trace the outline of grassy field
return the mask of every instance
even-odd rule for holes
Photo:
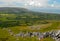
[[[4,30],[0,28],[0,41],[6,41],[4,40],[9,41],[17,41],[16,38],[15,37],[10,35],[8,31],[8,29],[11,29],[14,33],[15,34],[19,33],[20,31],[24,32],[28,32],[26,31],[31,32],[44,32],[54,30],[60,30],[59,25],[60,27],[60,22],[52,22],[48,24],[42,24],[38,25],[40,28],[41,29],[31,29],[30,26],[18,26],[5,28]],[[32,38],[25,37],[25,38],[20,37],[18,38],[19,40],[18,41],[55,41],[53,39],[49,37],[44,39],[38,40],[36,37]],[[34,25],[35,26],[37,27],[37,25]],[[33,27],[33,26],[32,25],[32,27]],[[1,40],[1,38],[2,38],[2,39]],[[6,38],[8,39],[5,39]]]
[[[51,31],[51,30],[60,30],[60,21],[59,20],[39,20],[38,16],[37,18],[34,18],[34,15],[33,18],[30,18],[30,17],[28,18],[28,16],[27,16],[27,19],[26,16],[23,17],[22,15],[21,15],[18,17],[18,15],[15,15],[15,14],[0,14],[0,41],[56,41],[52,39],[51,37],[47,37],[47,38],[43,39],[40,40],[37,38],[36,37],[24,37],[23,39],[22,37],[18,37],[17,39],[16,37],[12,36],[9,34],[8,29],[11,29],[13,33],[14,32],[14,34],[20,33],[19,32],[47,32],[47,31]],[[22,16],[22,17],[21,16]],[[21,17],[21,18],[20,18]]]

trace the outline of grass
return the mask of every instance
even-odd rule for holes
[[[41,29],[39,30],[35,29],[33,30],[28,27],[30,26],[20,26],[10,27],[10,30],[11,28],[14,33],[19,33],[21,31],[26,32],[27,31],[32,32],[36,31],[35,32],[39,31],[37,32],[44,32],[54,30],[58,30],[59,28],[58,27],[60,26],[60,22],[53,22],[51,25],[49,24],[45,26],[41,26],[40,24]]]
[[[60,22],[52,22],[52,25],[49,26],[44,28],[42,25],[42,28],[39,30],[35,30],[37,29],[33,30],[29,29],[28,26],[21,26],[9,27],[8,28],[12,30],[14,33],[15,34],[19,33],[21,31],[26,32],[27,31],[31,32],[35,31],[44,32],[54,30],[58,30],[59,25],[60,27]],[[7,28],[4,30],[3,31],[0,27],[0,38],[7,38],[9,39],[7,41],[17,41],[15,37],[10,35],[8,31],[7,32]],[[50,41],[55,41],[53,39],[49,37],[44,39],[39,40],[35,37],[30,38],[32,37],[28,38],[30,37],[23,37],[25,38],[20,37],[18,38],[19,40],[18,41]],[[1,41],[3,40],[0,39],[0,40]]]
[[[5,38],[9,36],[9,32],[6,30],[4,30],[0,29],[0,38]]]
[[[47,37],[47,38],[40,40],[43,41],[56,41],[51,38],[52,37]]]
[[[60,27],[60,20],[59,21],[57,20],[56,22],[55,20],[46,20],[46,21],[45,20],[39,20],[40,18],[39,17],[40,17],[40,15],[39,16],[35,16],[30,14],[30,15],[27,13],[26,15],[21,14],[21,15],[15,15],[15,14],[0,14],[0,21],[19,21],[19,22],[25,23],[25,21],[27,19],[28,22],[30,21],[31,22],[30,24],[32,23],[33,24],[36,26],[39,25],[39,27],[41,27],[41,29],[38,30],[36,29],[33,30],[29,28],[29,26],[14,26],[14,27],[7,27],[10,29],[14,32],[14,34],[16,34],[19,33],[21,30],[22,32],[27,32],[28,30],[29,32],[46,32],[46,31],[51,31],[51,30],[58,30],[58,29],[60,30],[58,27]],[[36,37],[24,37],[23,39],[22,37],[18,37],[19,40],[16,40],[16,37],[10,35],[7,28],[4,30],[0,28],[0,41],[55,41],[55,40],[53,40],[51,37],[49,37],[39,40]],[[49,24],[47,26],[46,24],[43,24],[44,26],[42,26],[39,22],[41,22],[42,21],[44,23],[44,22],[50,22],[51,23],[51,25]],[[17,17],[19,19],[21,17],[22,19],[19,20],[16,20]],[[41,19],[47,16],[42,16]],[[47,18],[51,17],[51,16],[48,16]],[[27,18],[24,20],[23,18]],[[52,16],[52,19],[54,16]],[[29,19],[29,18],[32,18],[32,19]],[[35,20],[34,18],[36,18]],[[8,39],[5,39],[8,38]],[[27,14],[28,14],[28,15]],[[27,16],[26,15],[27,15]],[[29,17],[28,16],[29,16]],[[29,24],[29,23],[28,23]]]
[[[43,32],[54,30],[58,30],[59,29],[58,26],[60,26],[60,22],[53,22],[52,25],[46,28],[41,29],[40,31]]]

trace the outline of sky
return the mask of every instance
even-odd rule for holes
[[[41,7],[45,8],[49,7],[60,8],[60,0],[0,0],[0,7],[27,7],[25,8],[30,7],[40,7],[41,9]]]
[[[45,8],[49,9],[47,8],[52,9],[50,8],[55,9],[60,9],[60,0],[0,0],[0,7],[17,7],[30,8],[42,8],[47,9]]]

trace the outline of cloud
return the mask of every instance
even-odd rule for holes
[[[48,0],[0,0],[0,2],[4,2],[6,4],[3,4],[8,6],[11,5],[9,6],[13,5],[11,4],[16,5],[16,3],[20,3],[18,4],[24,3],[24,5],[29,6],[41,6],[42,4],[42,6],[46,5],[46,4]],[[12,3],[16,2],[15,3],[15,4]],[[2,6],[3,6],[3,5],[2,4]]]
[[[58,1],[54,0],[0,0],[0,7],[6,7],[4,6],[9,7],[27,7],[25,8],[30,7],[44,7],[45,8],[50,7],[54,7],[58,8],[59,7],[60,9],[60,2],[57,0]],[[4,4],[3,5],[3,3],[4,3]]]
[[[35,7],[46,6],[48,1],[48,0],[25,0],[28,2],[24,3],[30,6],[37,6]]]

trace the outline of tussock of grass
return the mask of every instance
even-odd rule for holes
[[[56,41],[51,38],[52,37],[47,37],[47,38],[40,40],[43,41]]]

